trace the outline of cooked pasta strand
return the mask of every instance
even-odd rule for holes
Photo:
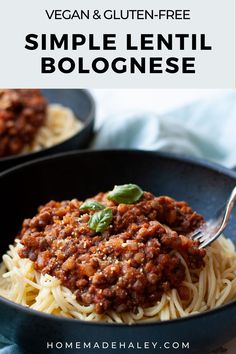
[[[28,259],[21,259],[17,253],[21,245],[18,241],[15,246],[10,245],[8,253],[3,256],[3,262],[0,267],[0,295],[8,299],[33,309],[60,316],[88,321],[102,321],[110,323],[124,323],[131,324],[139,322],[168,320],[191,315],[208,310],[221,305],[235,298],[236,296],[236,253],[233,243],[222,236],[207,249],[207,253],[205,259],[205,267],[197,271],[189,269],[183,258],[178,253],[177,255],[181,260],[186,270],[186,280],[182,283],[189,291],[189,300],[181,300],[177,290],[173,289],[163,294],[160,300],[154,306],[146,308],[139,307],[135,313],[128,312],[124,313],[117,313],[114,311],[110,311],[106,314],[96,314],[94,305],[85,306],[78,302],[75,295],[69,289],[62,286],[58,279],[47,274],[43,275],[33,269],[33,263]]]

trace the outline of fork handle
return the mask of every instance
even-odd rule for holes
[[[223,217],[223,221],[220,227],[217,232],[209,237],[205,237],[203,240],[200,234],[196,239],[199,239],[201,243],[199,247],[200,249],[205,247],[207,246],[219,237],[222,233],[227,225],[233,208],[236,200],[236,186],[235,186],[230,195],[226,203],[225,208],[224,216]],[[220,210],[224,210],[224,206],[223,208]]]
[[[227,205],[225,216],[225,223],[226,221],[226,224],[229,219],[230,215],[235,203],[236,199],[236,186],[235,186],[231,193],[231,194],[228,200]]]

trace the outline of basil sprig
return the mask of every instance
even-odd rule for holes
[[[91,210],[95,211],[97,210],[101,210],[105,209],[105,206],[104,205],[100,203],[95,200],[89,200],[85,201],[80,207],[80,210]]]
[[[138,202],[141,197],[142,197],[143,193],[142,189],[138,186],[134,184],[125,184],[123,185],[119,185],[114,187],[112,191],[108,193],[107,198],[108,199],[114,201],[118,203],[131,204]]]
[[[91,229],[97,232],[102,232],[106,230],[110,224],[113,218],[113,214],[111,209],[110,208],[106,208],[93,214],[90,219],[88,223],[88,224],[90,228]]]

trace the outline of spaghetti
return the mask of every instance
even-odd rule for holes
[[[116,187],[110,192],[97,194],[93,199],[89,199],[84,202],[75,199],[59,202],[51,201],[38,209],[38,213],[31,219],[25,219],[14,244],[4,256],[0,271],[0,295],[10,300],[33,309],[51,314],[88,321],[92,320],[114,323],[125,323],[129,324],[147,321],[163,321],[187,316],[210,310],[236,298],[236,253],[233,243],[222,236],[205,250],[198,247],[198,242],[193,240],[188,235],[204,223],[203,217],[192,210],[186,202],[180,202],[166,196],[156,197],[148,192],[144,192],[136,185],[128,184]]]
[[[224,304],[236,298],[236,255],[234,246],[231,241],[222,236],[207,248],[207,252],[205,258],[205,267],[199,271],[190,271],[182,257],[179,255],[185,267],[186,273],[186,278],[183,285],[189,289],[190,298],[182,302],[177,290],[173,289],[162,295],[162,298],[155,305],[148,308],[138,308],[136,313],[128,312],[122,313],[118,313],[111,311],[105,314],[96,314],[94,305],[85,306],[81,304],[76,300],[76,296],[67,288],[61,285],[61,282],[55,277],[48,275],[42,275],[34,269],[33,262],[28,259],[19,258],[18,251],[22,246],[18,240],[15,246],[10,246],[8,253],[3,256],[3,263],[0,270],[0,295],[12,301],[32,309],[55,315],[89,321],[101,321],[111,323],[125,323],[130,324],[144,322],[175,319],[207,311]]]
[[[74,113],[70,109],[58,104],[49,104],[39,89],[0,89],[0,158],[10,156],[29,153],[50,147],[64,141],[72,136],[82,129],[83,123],[75,117]]]
[[[51,147],[62,142],[66,140],[75,134],[83,128],[83,123],[77,119],[71,109],[58,104],[50,104],[48,107],[46,118],[44,123],[39,129],[32,143],[25,146],[21,153],[28,153],[38,151],[47,148]]]

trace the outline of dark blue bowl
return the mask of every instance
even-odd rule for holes
[[[39,151],[26,154],[0,158],[0,171],[2,171],[9,168],[25,162],[31,160],[41,157],[53,154],[87,147],[93,135],[93,131],[95,116],[95,103],[92,96],[88,91],[80,89],[45,89],[41,91],[47,99],[49,103],[58,103],[70,108],[74,113],[76,117],[84,123],[84,127],[78,132],[68,139],[60,143],[49,148],[44,149]]]
[[[236,173],[217,165],[199,160],[176,157],[172,155],[151,152],[133,151],[99,151],[93,152],[86,151],[58,155],[31,162],[5,172],[0,175],[1,214],[0,231],[0,249],[2,254],[7,250],[8,244],[12,242],[24,218],[33,216],[38,206],[52,199],[61,200],[67,198],[85,198],[93,195],[100,191],[110,190],[114,185],[132,182],[157,195],[162,194],[169,195],[179,200],[187,200],[192,207],[206,217],[213,215],[218,207],[223,204],[232,189],[236,184]],[[66,319],[37,312],[0,298],[0,332],[8,338],[34,353],[79,352],[75,345],[82,347],[84,342],[97,343],[108,343],[111,347],[111,342],[128,344],[133,341],[134,346],[144,346],[144,342],[148,343],[150,349],[112,349],[108,350],[100,349],[79,349],[83,353],[138,353],[195,353],[204,354],[232,339],[236,334],[236,301],[207,312],[182,319],[146,324],[128,325],[105,324]],[[225,234],[236,243],[236,218],[232,218]],[[62,349],[56,349],[56,343],[62,343]],[[66,344],[72,343],[72,349],[65,348]],[[153,343],[157,343],[154,350]],[[189,348],[182,348],[189,344]],[[164,346],[171,347],[167,350]]]

